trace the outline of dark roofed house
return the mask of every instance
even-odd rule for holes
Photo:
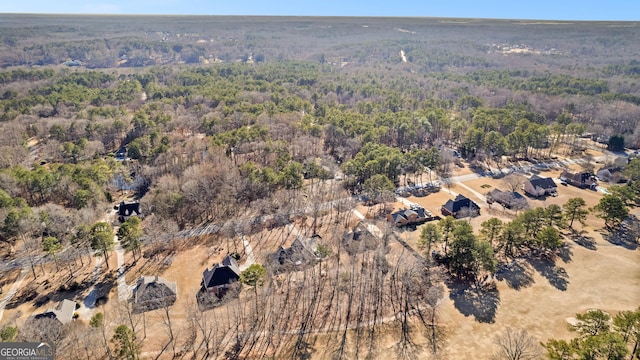
[[[126,216],[130,216],[134,214],[135,213],[136,215],[140,215],[140,211],[139,209],[140,203],[138,202],[127,203],[123,201],[119,204],[118,209],[118,215],[122,217]]]
[[[137,280],[132,297],[134,311],[148,311],[171,305],[176,301],[177,295],[177,286],[175,282],[170,282],[158,276],[142,276]]]
[[[422,207],[418,207],[412,206],[411,209],[415,211],[417,214],[417,221],[419,221],[419,222],[428,220],[432,217],[431,212]]]
[[[471,216],[476,216],[480,214],[480,207],[474,202],[468,198],[463,195],[457,195],[455,200],[449,200],[441,207],[441,211],[444,216],[462,217]]]
[[[560,179],[565,181],[569,184],[583,189],[587,189],[596,190],[597,186],[597,183],[594,178],[592,174],[588,172],[584,172],[574,173],[566,171],[563,171],[560,176]]]
[[[76,308],[76,302],[71,300],[65,299],[59,303],[56,309],[52,309],[40,314],[35,315],[35,319],[49,318],[58,320],[63,325],[68,323],[72,321]]]
[[[228,256],[222,260],[222,262],[215,265],[210,269],[206,269],[203,273],[203,281],[202,286],[205,291],[219,295],[232,284],[240,280],[240,270],[235,258]]]
[[[432,219],[431,213],[427,210],[420,206],[415,204],[412,204],[409,209],[403,209],[387,215],[387,220],[393,223],[398,227],[410,224],[418,224],[428,220]]]
[[[531,196],[537,197],[549,195],[553,196],[557,196],[557,185],[552,178],[544,178],[537,175],[533,175],[529,180],[525,181],[524,188],[525,193]]]
[[[487,203],[491,204],[495,202],[509,209],[513,208],[520,209],[527,207],[527,201],[520,193],[516,192],[502,191],[498,189],[492,189],[487,195]]]

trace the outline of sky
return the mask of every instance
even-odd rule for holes
[[[298,16],[362,16],[423,17],[482,18],[507,19],[570,20],[599,20],[632,21],[640,20],[640,0],[608,0],[604,1],[588,0],[423,0],[410,1],[406,0],[266,0],[99,0],[95,1],[77,0],[58,1],[46,0],[0,0],[0,13],[52,13],[75,14],[157,14],[168,15],[173,14],[196,15],[275,15]]]

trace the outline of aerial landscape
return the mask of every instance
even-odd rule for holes
[[[49,343],[61,359],[640,359],[640,21],[521,20],[439,17],[111,15],[4,13],[0,10],[0,341]]]

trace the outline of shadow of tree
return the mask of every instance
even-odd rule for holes
[[[414,359],[418,358],[418,354],[419,354],[423,351],[423,347],[415,343],[409,339],[406,341],[401,341],[394,345],[395,351],[398,359]]]
[[[544,277],[548,280],[551,285],[558,289],[562,291],[566,291],[568,287],[569,282],[567,273],[565,269],[556,265],[554,261],[549,260],[545,259],[539,259],[533,258],[528,261],[533,267],[537,271]]]
[[[291,351],[290,358],[295,359],[306,360],[311,359],[316,350],[313,344],[309,342],[305,339],[301,339],[294,344]]]
[[[517,290],[531,286],[534,282],[532,275],[532,269],[524,262],[516,260],[516,261],[506,264],[500,266],[496,273],[496,279],[499,281],[505,281],[510,288]]]
[[[479,163],[475,162],[471,162],[468,167],[473,172],[482,176],[485,176],[486,168],[485,170],[484,166]]]
[[[614,231],[610,232],[602,232],[603,238],[610,243],[624,248],[630,250],[635,250],[638,248],[638,244],[634,239],[630,239],[628,233],[621,232]]]
[[[109,272],[94,285],[97,290],[95,305],[96,306],[104,305],[108,300],[108,295],[113,287],[116,285],[116,277],[113,272]]]
[[[38,296],[37,287],[34,283],[30,283],[23,289],[16,293],[16,295],[6,304],[5,309],[15,309],[20,305],[29,301],[35,300]]]
[[[66,299],[76,301],[82,304],[81,297],[83,290],[77,288],[74,290],[59,290],[61,289],[51,291],[35,300],[34,306],[38,307],[47,304],[51,302],[52,306],[56,306],[60,302]]]
[[[499,171],[497,172],[489,173],[490,176],[494,179],[499,179],[503,178],[508,174],[501,171]]]
[[[210,293],[206,291],[201,287],[196,295],[196,298],[199,309],[202,311],[208,310],[228,303],[233,300],[238,298],[243,285],[239,282],[234,283],[230,284],[228,288],[219,289],[217,293]]]
[[[472,287],[467,283],[455,282],[448,282],[447,285],[450,290],[449,298],[454,301],[454,306],[465,316],[474,316],[475,320],[482,323],[494,323],[497,309],[500,302],[499,290],[495,289],[483,289]]]
[[[583,230],[579,232],[574,231],[569,235],[570,239],[574,241],[577,244],[587,249],[592,250],[597,250],[595,239],[593,237],[587,236],[585,235],[586,231]]]
[[[557,256],[565,263],[570,263],[572,259],[573,253],[571,249],[572,245],[567,243],[566,243],[558,249]]]

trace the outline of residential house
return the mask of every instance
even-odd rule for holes
[[[553,196],[557,196],[557,185],[552,178],[544,178],[537,175],[534,175],[524,183],[524,189],[525,193],[531,196],[536,197],[544,196],[548,195]]]
[[[441,207],[441,211],[444,216],[452,216],[457,218],[459,217],[476,216],[480,214],[480,207],[474,202],[468,198],[463,195],[457,195],[455,200],[449,200]]]
[[[274,271],[285,271],[296,268],[300,268],[313,263],[317,257],[316,253],[317,245],[317,241],[321,239],[320,235],[315,235],[309,238],[298,236],[291,245],[291,246],[287,248],[280,246],[278,250],[271,256],[274,267]]]
[[[158,276],[142,276],[137,281],[132,296],[133,307],[134,311],[148,311],[172,305],[176,301],[177,295],[177,286],[175,282],[170,282]]]
[[[560,176],[560,180],[565,182],[569,184],[583,189],[587,189],[596,190],[597,186],[597,183],[595,179],[592,174],[588,172],[584,172],[574,173],[567,171],[563,171]]]
[[[137,215],[141,214],[140,213],[139,206],[139,202],[137,202],[127,203],[123,201],[119,204],[118,209],[118,215],[121,216],[130,216],[134,213]]]
[[[68,323],[73,320],[73,316],[75,312],[77,304],[71,300],[65,299],[54,309],[48,310],[43,313],[35,315],[35,319],[49,318],[58,320],[63,325]]]
[[[610,167],[608,168],[603,168],[597,171],[596,175],[597,179],[604,182],[619,183],[625,183],[629,180],[624,176],[622,167]]]
[[[432,216],[430,212],[422,207],[416,204],[412,204],[409,209],[402,209],[393,213],[387,215],[387,220],[393,223],[399,227],[406,225],[413,224],[418,224],[432,219]]]
[[[486,195],[487,203],[491,204],[495,202],[509,209],[513,208],[518,209],[522,209],[527,207],[527,201],[520,193],[516,192],[502,191],[498,189],[493,189]]]
[[[219,296],[225,292],[229,288],[231,284],[236,283],[240,278],[240,270],[235,258],[228,256],[222,260],[222,262],[215,265],[210,269],[204,269],[202,287],[206,292],[213,293]]]
[[[84,64],[82,61],[78,60],[69,60],[63,63],[68,67],[72,67],[83,66]]]
[[[370,232],[366,224],[361,220],[354,228],[353,230],[344,234],[343,239],[343,245],[349,255],[351,255],[378,248],[379,244],[379,239]]]

